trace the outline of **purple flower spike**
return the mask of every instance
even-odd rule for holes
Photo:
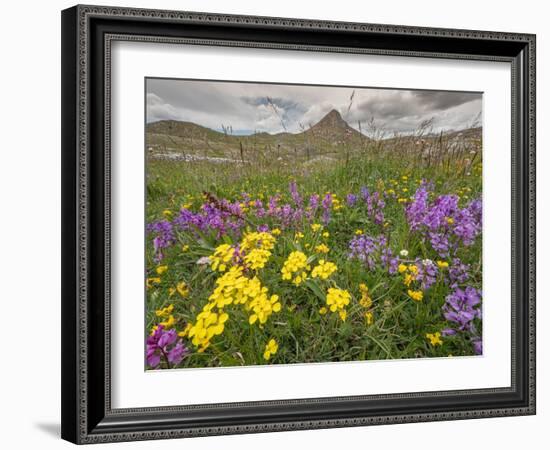
[[[456,323],[460,331],[473,331],[473,319],[481,317],[480,309],[476,307],[481,303],[481,291],[478,290],[470,286],[468,286],[463,290],[459,288],[455,289],[452,293],[447,296],[445,303],[442,308],[443,314],[446,320]]]
[[[481,355],[483,352],[483,347],[481,338],[477,337],[473,339],[472,338],[472,342],[474,353],[477,355]]]

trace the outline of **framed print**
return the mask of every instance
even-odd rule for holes
[[[76,443],[88,443],[535,414],[535,36],[521,34],[88,6],[76,6],[62,12],[62,188],[63,219],[62,322],[62,437]]]

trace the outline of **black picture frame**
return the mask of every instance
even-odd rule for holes
[[[75,444],[353,426],[535,414],[535,35],[527,34],[413,27],[280,18],[226,15],[78,5],[62,12],[62,437]],[[235,46],[457,59],[467,59],[510,62],[512,70],[512,193],[512,285],[512,386],[503,388],[288,400],[224,404],[143,408],[118,410],[111,407],[110,302],[110,44],[116,40]]]

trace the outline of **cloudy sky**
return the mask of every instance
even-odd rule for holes
[[[158,79],[146,79],[146,121],[153,122],[166,119],[189,121],[221,132],[222,126],[231,126],[234,134],[250,134],[254,132],[278,133],[283,131],[296,132],[315,124],[332,109],[336,109],[351,126],[357,129],[360,120],[364,131],[366,122],[373,118],[378,127],[389,133],[410,133],[424,121],[433,118],[433,131],[468,128],[474,124],[481,125],[482,93],[407,90],[289,85]]]

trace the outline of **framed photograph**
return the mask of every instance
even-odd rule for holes
[[[62,203],[63,207],[62,330],[62,437],[76,444],[535,414],[535,35],[89,6],[76,6],[62,12]]]

